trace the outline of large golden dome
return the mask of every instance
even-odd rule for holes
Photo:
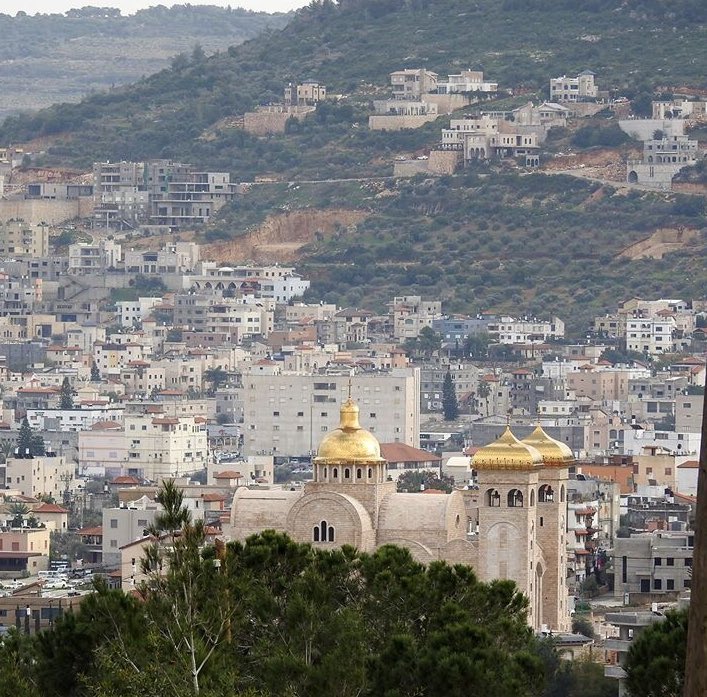
[[[381,457],[379,442],[371,433],[360,426],[359,419],[359,408],[350,397],[341,406],[339,427],[324,437],[320,444],[313,464],[333,465],[338,464],[359,464],[364,465],[385,463],[385,459]]]
[[[472,467],[477,470],[533,470],[542,466],[542,456],[536,448],[520,441],[514,436],[508,426],[505,431],[498,440],[478,450],[472,458]]]
[[[566,467],[574,462],[574,455],[570,448],[565,444],[551,437],[538,425],[532,433],[521,442],[533,447],[540,452],[545,465],[551,467]]]

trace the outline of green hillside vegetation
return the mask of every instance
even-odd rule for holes
[[[633,296],[707,297],[707,234],[682,251],[658,260],[632,260],[616,256],[627,246],[650,235],[656,228],[682,226],[695,229],[704,225],[704,205],[701,198],[634,191],[626,192],[567,176],[503,174],[480,171],[433,179],[300,185],[258,185],[206,232],[206,241],[244,234],[268,214],[300,208],[332,208],[353,207],[370,213],[355,229],[341,229],[329,239],[321,239],[306,247],[298,267],[313,280],[308,297],[381,311],[395,294],[415,294],[442,299],[448,312],[501,311],[541,315],[555,313],[565,320],[572,335],[583,336],[593,316],[615,308],[617,301]]]
[[[87,7],[68,11],[64,14],[11,15],[0,14],[0,91],[3,95],[0,118],[23,109],[36,109],[61,101],[77,101],[90,92],[129,83],[169,66],[171,58],[182,52],[190,53],[197,43],[207,53],[222,50],[251,38],[268,29],[283,27],[290,15],[281,13],[275,15],[215,7],[183,5],[170,8],[161,5],[123,17],[118,9]]]
[[[238,131],[223,131],[212,141],[199,140],[200,134],[224,117],[240,114],[260,103],[280,100],[284,83],[313,77],[327,84],[331,93],[355,93],[354,103],[372,96],[370,85],[386,85],[389,72],[400,67],[424,66],[444,74],[468,67],[482,68],[503,86],[545,91],[549,77],[589,68],[596,72],[602,88],[618,89],[629,97],[663,83],[705,82],[702,68],[707,58],[704,23],[707,10],[700,0],[683,0],[678,8],[666,0],[643,0],[627,3],[605,0],[580,4],[542,0],[531,2],[484,0],[471,4],[465,0],[348,0],[336,5],[326,0],[301,10],[285,30],[273,32],[208,58],[200,53],[174,61],[172,67],[127,87],[93,95],[76,105],[55,106],[34,116],[7,120],[0,130],[0,142],[21,142],[40,135],[62,135],[66,142],[49,150],[50,160],[83,165],[98,159],[170,157],[193,161],[210,168],[226,166],[242,179],[251,174],[253,161],[284,175],[305,170],[313,175],[322,167],[306,166],[310,151],[282,136],[268,139],[251,138]],[[322,161],[330,156],[329,148],[347,151],[350,124],[348,113],[334,113],[311,128],[310,145],[319,148]],[[355,159],[346,156],[339,165],[347,169]]]

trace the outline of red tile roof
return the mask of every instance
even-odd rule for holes
[[[243,475],[239,472],[231,470],[227,470],[222,472],[218,472],[214,474],[214,478],[219,479],[238,479],[243,478]]]
[[[115,485],[139,485],[140,481],[133,476],[126,475],[122,475],[115,478],[109,483]]]
[[[83,528],[77,531],[77,534],[87,536],[99,536],[103,535],[103,529],[101,525],[97,527],[89,527]]]
[[[440,456],[425,450],[413,447],[403,443],[380,443],[381,455],[389,462],[395,463],[400,462],[432,462],[436,464],[441,460]]]
[[[61,513],[68,514],[69,510],[62,507],[56,504],[46,503],[42,503],[41,505],[33,509],[32,508],[32,513]]]

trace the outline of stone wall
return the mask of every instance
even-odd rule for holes
[[[434,150],[430,152],[428,163],[428,171],[434,174],[445,175],[454,174],[462,163],[462,151],[448,151]]]
[[[373,115],[369,116],[369,128],[372,130],[382,130],[397,131],[405,129],[415,129],[435,120],[437,117],[436,113],[418,116],[401,116]]]
[[[461,94],[427,94],[423,96],[423,101],[437,105],[439,114],[452,112],[470,105],[472,101],[468,96]]]
[[[52,225],[56,225],[78,217],[87,217],[92,215],[94,207],[94,202],[92,198],[85,197],[73,200],[36,199],[16,199],[0,200],[0,222],[6,222],[12,219],[21,219],[30,224],[38,225],[41,221]]]

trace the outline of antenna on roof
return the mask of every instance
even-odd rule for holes
[[[351,399],[352,381],[351,377],[349,377],[348,382],[348,397],[349,401]]]

